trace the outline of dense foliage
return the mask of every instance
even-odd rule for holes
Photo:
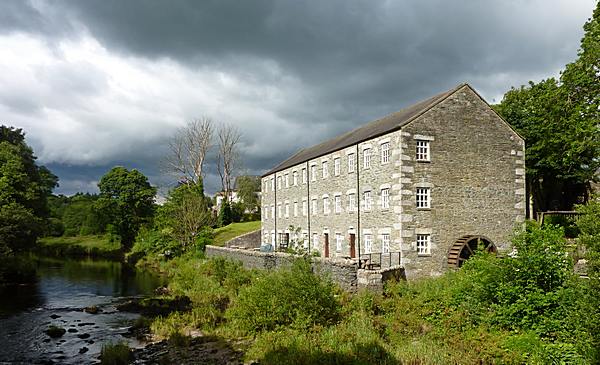
[[[46,235],[58,237],[63,235],[69,237],[81,235],[98,235],[105,232],[109,219],[94,207],[99,195],[86,193],[78,193],[69,197],[62,195],[57,195],[50,196],[48,200],[50,209],[50,221],[46,231]]]
[[[123,167],[115,167],[105,174],[101,179],[98,185],[100,192],[99,198],[97,200],[95,206],[100,213],[108,218],[110,223],[114,228],[116,233],[121,237],[121,242],[125,248],[130,248],[141,226],[150,221],[154,213],[154,200],[156,193],[156,189],[149,184],[147,177],[135,169],[129,170]]]
[[[0,257],[15,252],[24,251],[32,246],[42,231],[49,213],[47,199],[53,188],[57,186],[58,178],[51,173],[47,168],[37,165],[35,156],[32,150],[25,141],[25,135],[23,131],[12,127],[0,126]]]
[[[600,93],[600,2],[596,8],[592,17],[584,26],[584,34],[577,60],[567,65],[559,80],[552,78],[508,91],[496,109],[526,139],[526,152],[527,186],[534,199],[534,210],[539,211],[572,209],[580,197],[587,197],[590,181],[595,180],[600,163]]]

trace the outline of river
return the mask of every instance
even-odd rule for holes
[[[46,258],[32,258],[36,267],[38,279],[35,284],[5,287],[0,289],[0,364],[81,364],[96,363],[103,343],[126,341],[132,347],[139,347],[143,345],[133,338],[128,338],[123,336],[139,316],[136,314],[116,311],[115,305],[131,297],[149,295],[159,286],[164,284],[160,278],[147,272],[136,270],[117,262],[92,260],[62,260]],[[68,330],[61,338],[52,339],[45,332],[51,324]],[[96,305],[101,311],[97,314],[86,313],[82,309]]]

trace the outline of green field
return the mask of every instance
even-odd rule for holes
[[[253,222],[233,223],[224,227],[219,228],[214,231],[215,234],[214,239],[212,244],[216,246],[224,246],[226,242],[232,239],[241,235],[255,231],[260,229],[261,225],[261,221],[251,221]]]
[[[60,237],[48,237],[40,238],[37,243],[37,252],[42,254],[54,256],[81,256],[104,257],[116,258],[122,256],[120,242],[115,240],[111,241],[107,235],[84,235],[86,236]]]

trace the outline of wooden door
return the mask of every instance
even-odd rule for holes
[[[324,257],[329,257],[329,235],[330,234],[326,233],[324,235]]]
[[[355,248],[356,250],[355,243],[355,234],[350,234],[350,256],[351,258],[355,258],[356,257]]]

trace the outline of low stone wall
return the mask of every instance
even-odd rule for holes
[[[325,258],[315,257],[311,259],[314,272],[321,276],[329,278],[336,283],[343,289],[349,291],[354,292],[361,288],[365,288],[376,291],[382,291],[384,282],[392,278],[400,279],[404,277],[404,269],[400,267],[392,267],[380,270],[367,270],[359,269],[356,261],[348,259]],[[269,270],[289,266],[297,256],[279,252],[261,252],[248,249],[241,249],[221,247],[207,245],[205,253],[208,258],[221,257],[241,262],[245,268],[252,269]]]
[[[240,247],[253,248],[257,248],[261,246],[261,230],[257,230],[252,232],[239,236],[227,242],[227,247],[231,247],[233,246]]]

